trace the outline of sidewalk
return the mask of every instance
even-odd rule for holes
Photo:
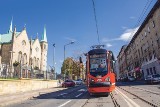
[[[31,98],[36,97],[42,94],[53,92],[58,91],[65,89],[65,88],[54,87],[52,88],[37,90],[35,90],[26,92],[22,92],[13,94],[5,95],[0,95],[0,107],[5,106],[16,103],[22,102],[28,99],[33,99]]]

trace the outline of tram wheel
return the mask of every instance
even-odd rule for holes
[[[110,94],[110,92],[107,92],[106,94],[107,98]]]
[[[93,93],[89,93],[90,96],[93,96]]]

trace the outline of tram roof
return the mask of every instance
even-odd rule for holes
[[[98,54],[102,54],[106,53],[107,50],[105,49],[93,49],[88,52],[89,55]]]

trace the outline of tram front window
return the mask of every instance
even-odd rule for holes
[[[94,76],[98,75],[102,75],[100,74],[105,75],[107,73],[107,69],[106,56],[105,54],[100,54],[98,55],[91,55],[90,58],[90,74]]]

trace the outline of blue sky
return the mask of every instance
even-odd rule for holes
[[[90,48],[90,46],[98,44],[93,8],[92,4],[92,0],[24,0],[1,0],[0,7],[0,34],[4,34],[8,31],[12,17],[13,15],[13,25],[16,25],[17,31],[21,31],[25,24],[29,38],[32,36],[32,38],[36,38],[37,32],[40,40],[43,33],[44,25],[46,25],[47,33],[47,38],[49,46],[48,53],[48,65],[53,66],[53,48],[52,44],[55,43],[56,45],[55,50],[55,54],[56,70],[59,74],[64,58],[64,45],[72,41],[75,41],[75,43],[71,45],[66,46],[66,57],[72,57],[78,59],[78,57],[87,52]],[[106,45],[106,48],[113,51],[116,58],[121,48],[121,46],[127,44],[132,37],[131,32],[136,31],[136,30],[140,24],[137,24],[140,17],[145,7],[150,7],[146,11],[145,16],[150,10],[153,6],[156,0],[95,0],[96,12],[97,17],[100,39],[100,43]],[[142,21],[145,19],[142,17]],[[152,3],[149,5],[150,1]],[[85,58],[83,56],[83,61]]]

